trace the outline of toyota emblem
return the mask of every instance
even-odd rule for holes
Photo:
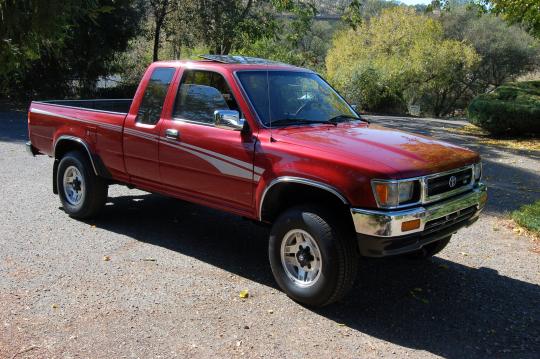
[[[448,184],[450,188],[456,187],[455,186],[457,182],[457,180],[456,176],[451,176],[449,179]]]

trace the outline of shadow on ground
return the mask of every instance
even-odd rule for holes
[[[540,286],[504,276],[489,268],[472,268],[439,258],[427,262],[417,263],[395,259],[362,261],[356,286],[343,301],[315,312],[337,323],[342,323],[352,329],[401,346],[427,351],[448,358],[491,357],[536,357],[540,351]],[[111,198],[102,216],[91,223],[101,228],[132,237],[137,240],[166,248],[192,257],[248,279],[275,288],[267,257],[267,229],[240,218],[195,205],[155,195],[142,195]]]

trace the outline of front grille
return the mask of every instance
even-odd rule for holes
[[[467,168],[462,170],[452,173],[432,178],[427,178],[427,193],[428,197],[430,197],[438,195],[464,187],[471,184],[472,178],[473,177],[472,168]],[[456,180],[454,186],[450,187],[450,180],[453,175]]]
[[[437,219],[432,220],[427,222],[425,225],[423,234],[426,234],[442,230],[448,227],[452,226],[469,219],[476,213],[477,208],[475,205],[470,207],[466,208]]]

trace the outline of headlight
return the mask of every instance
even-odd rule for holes
[[[378,206],[382,208],[392,208],[400,205],[417,202],[419,200],[420,184],[419,180],[403,181],[381,181],[375,180],[371,182],[373,190]]]
[[[482,174],[482,164],[483,163],[479,162],[475,164],[474,165],[474,178],[477,183],[481,178]]]

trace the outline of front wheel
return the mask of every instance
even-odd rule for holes
[[[59,164],[57,174],[57,184],[58,192],[64,211],[74,218],[89,218],[96,215],[106,203],[108,188],[107,183],[93,172],[90,162],[87,157],[76,151],[72,151],[63,156]]]
[[[352,232],[347,224],[337,218],[330,212],[320,207],[311,205],[295,207],[286,211],[276,220],[271,231],[269,245],[269,258],[273,274],[278,284],[284,292],[296,301],[312,306],[323,306],[336,301],[343,297],[352,286],[356,276],[359,258],[354,237]]]

